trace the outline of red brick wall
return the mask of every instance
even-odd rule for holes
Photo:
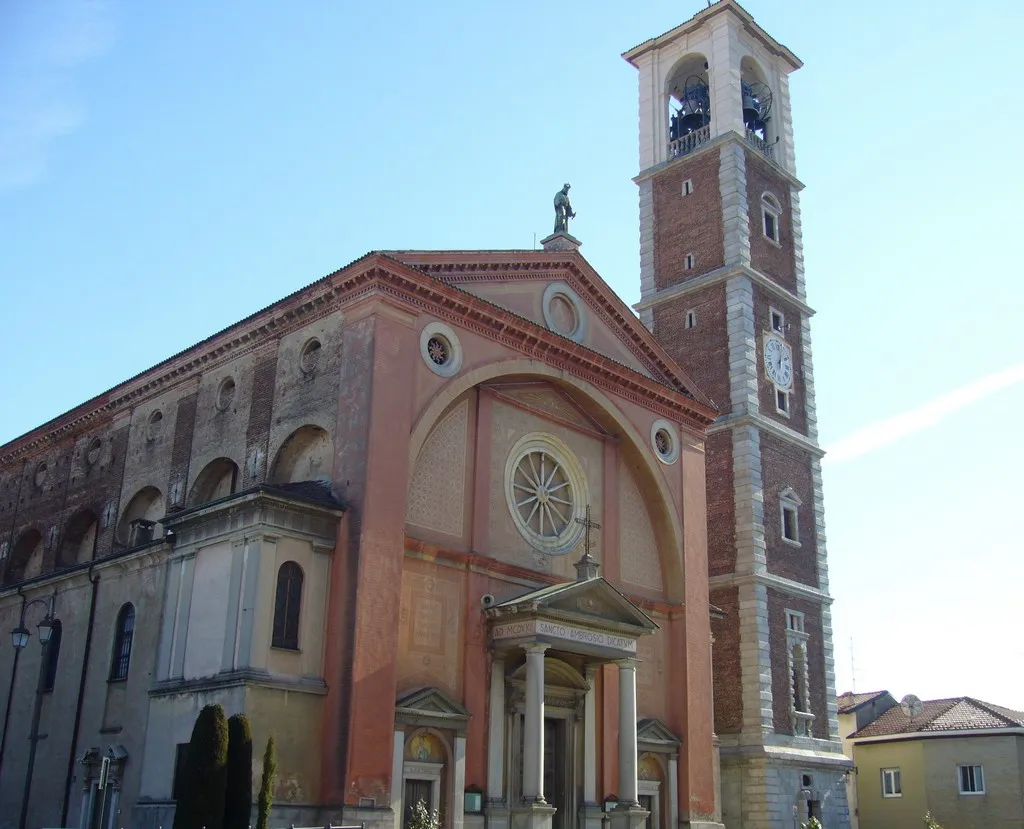
[[[740,611],[737,587],[729,587],[710,591],[710,602],[727,614],[721,619],[712,618],[713,652],[713,680],[715,715],[715,733],[720,734],[738,733],[742,727],[742,705],[739,628]]]
[[[796,284],[790,191],[788,182],[768,165],[757,152],[746,149],[746,172],[748,205],[750,221],[750,247],[752,267],[770,277],[791,291],[796,292]],[[782,209],[779,225],[779,245],[774,244],[763,235],[762,196],[766,191],[776,197]]]
[[[246,486],[250,486],[262,480],[269,470],[270,459],[266,459],[273,408],[277,360],[277,351],[262,356],[257,361],[253,372],[252,395],[246,437],[246,460],[243,478]],[[252,469],[249,460],[257,450],[265,455],[261,469],[256,470]]]
[[[823,739],[828,737],[824,652],[820,606],[814,602],[782,594],[769,588],[768,596],[770,653],[772,669],[773,715],[774,728],[778,733],[793,734],[789,710],[790,680],[788,666],[785,609],[803,612],[805,629],[807,634],[808,686],[811,711],[815,716],[812,728],[813,736]]]
[[[758,375],[759,403],[762,414],[803,434],[807,432],[802,341],[800,314],[796,307],[754,285],[754,308],[759,366]],[[794,377],[789,399],[790,409],[788,417],[776,411],[775,387],[765,372],[763,362],[763,351],[765,332],[770,330],[770,308],[774,308],[784,314],[786,330],[783,338],[791,348]]]
[[[718,151],[709,151],[685,160],[653,179],[654,225],[654,264],[658,291],[723,266],[724,258],[722,210],[719,181],[720,161]],[[695,268],[684,272],[684,256],[692,253],[695,257]],[[683,196],[683,181],[691,179],[695,188],[691,194]]]
[[[699,389],[709,396],[721,411],[728,411],[730,400],[728,370],[728,337],[726,319],[725,284],[719,283],[653,307],[654,333],[659,342],[693,380]],[[685,328],[686,312],[695,310],[697,321],[696,328]]]
[[[797,447],[762,432],[761,441],[762,474],[764,485],[764,516],[767,568],[769,573],[816,587],[818,582],[812,482],[809,456]],[[800,547],[782,540],[779,492],[790,486],[803,504],[798,509],[798,531]]]
[[[709,575],[713,576],[731,573],[735,568],[736,557],[735,520],[735,505],[733,467],[732,434],[724,430],[711,436],[706,440],[706,477],[707,487]]]
[[[187,493],[186,489],[189,476],[189,463],[191,456],[196,417],[198,392],[179,399],[175,426],[170,475],[171,487],[168,492],[166,504],[168,509],[184,506]]]

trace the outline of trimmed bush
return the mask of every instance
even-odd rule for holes
[[[229,735],[227,718],[221,705],[208,705],[202,709],[194,725],[185,760],[173,826],[177,829],[222,829],[223,824]]]
[[[274,784],[277,766],[276,762],[274,738],[272,734],[268,739],[263,758],[261,785],[258,797],[258,808],[257,829],[268,829],[273,797]]]
[[[228,747],[223,825],[223,829],[248,829],[250,822],[252,799],[252,734],[248,718],[243,714],[236,714],[229,718],[228,723],[229,743]]]

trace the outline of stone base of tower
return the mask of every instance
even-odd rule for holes
[[[851,761],[840,753],[781,746],[723,746],[721,752],[722,822],[727,829],[793,829],[807,823],[811,816],[816,817],[828,828],[849,829],[850,819],[846,788],[846,776],[851,768]]]

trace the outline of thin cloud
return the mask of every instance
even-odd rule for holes
[[[56,140],[76,130],[85,122],[87,110],[73,91],[75,71],[86,62],[104,54],[113,44],[114,34],[106,3],[101,0],[61,0],[54,3],[17,2],[8,5],[0,23],[0,74],[9,82],[0,86],[0,191],[18,189],[38,181],[47,168]]]
[[[842,439],[827,449],[826,459],[833,464],[855,459],[936,425],[949,415],[1001,390],[1024,382],[1024,362],[983,377],[910,410],[871,424]]]

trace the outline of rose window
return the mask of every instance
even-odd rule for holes
[[[663,456],[668,456],[671,452],[671,440],[668,434],[665,430],[657,430],[655,437],[655,442],[658,453]]]
[[[583,514],[587,500],[587,482],[582,469],[569,448],[553,435],[534,433],[523,438],[512,449],[506,465],[506,497],[511,517],[523,537],[534,547],[548,553],[564,553],[576,548],[583,526],[575,520]]]
[[[444,366],[450,360],[450,349],[448,344],[442,337],[434,336],[428,340],[427,347],[427,352],[432,362],[439,366]]]

